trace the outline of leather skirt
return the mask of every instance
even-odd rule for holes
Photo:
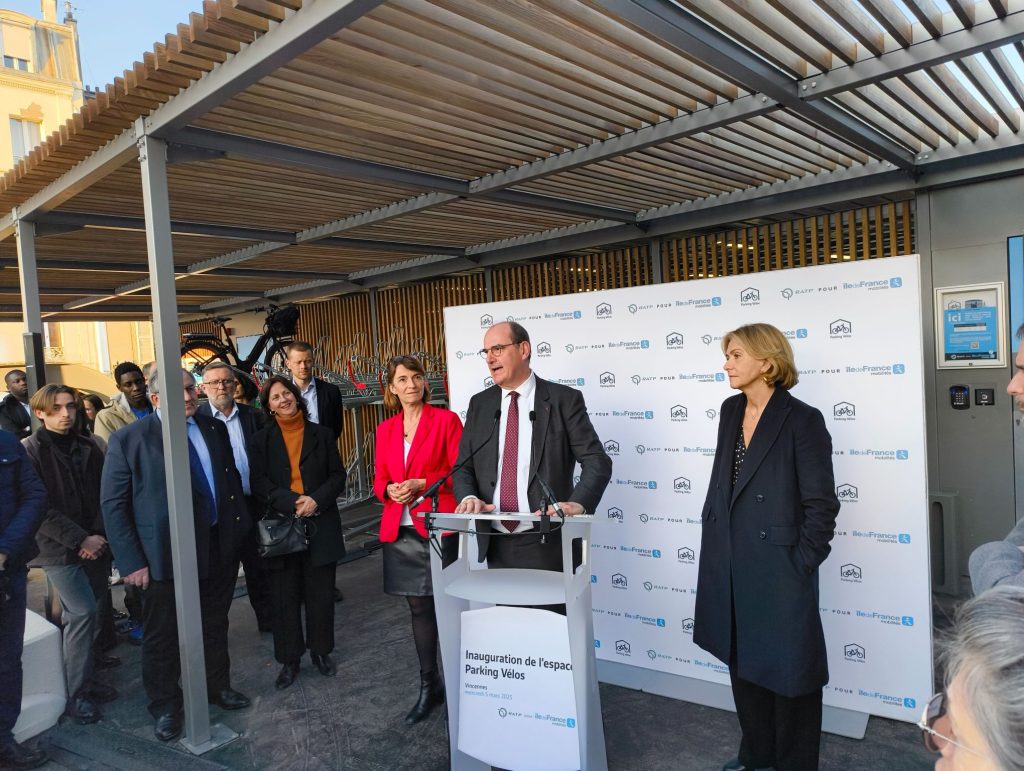
[[[430,563],[430,544],[411,526],[404,526],[399,528],[396,541],[383,543],[383,577],[385,593],[403,596],[433,596]],[[458,535],[441,537],[442,561],[445,566],[449,565],[457,558],[458,546]]]

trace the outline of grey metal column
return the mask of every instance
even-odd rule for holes
[[[24,329],[23,338],[27,382],[29,393],[33,394],[46,383],[45,365],[42,347],[43,335],[35,243],[35,226],[33,222],[18,219],[15,225],[16,243]],[[38,426],[37,419],[33,416],[32,420],[34,428]]]
[[[652,271],[652,283],[659,284],[664,282],[663,272],[662,245],[662,241],[659,237],[649,242],[649,249]]]
[[[487,265],[484,269],[485,298],[485,302],[493,302],[493,268]]]
[[[181,741],[192,754],[201,754],[234,738],[238,735],[221,726],[210,726],[196,558],[196,549],[184,398],[181,383],[180,339],[177,309],[166,166],[166,143],[144,134],[141,118],[137,123],[139,156],[145,217],[149,273],[151,278],[163,442],[177,615],[185,714],[185,738]]]
[[[368,290],[368,298],[371,328],[370,345],[371,355],[379,350],[380,335],[379,334],[378,311],[378,291],[375,287]]]

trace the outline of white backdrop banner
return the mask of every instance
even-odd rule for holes
[[[822,411],[833,440],[837,494],[842,504],[831,555],[820,569],[820,600],[831,678],[825,690],[825,704],[914,722],[932,689],[931,610],[919,263],[917,255],[573,295],[445,308],[445,324],[452,409],[464,416],[471,396],[491,384],[484,361],[477,356],[486,327],[509,318],[526,326],[533,344],[532,366],[540,377],[579,388],[615,469],[593,527],[593,602],[597,656],[602,659],[728,684],[727,668],[691,642],[701,528],[700,515],[712,466],[721,402],[733,394],[722,371],[721,335],[745,323],[768,322],[783,330],[793,346],[801,380],[792,393]]]

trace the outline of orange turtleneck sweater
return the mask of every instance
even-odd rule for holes
[[[291,467],[291,479],[290,490],[301,495],[304,491],[299,465],[301,454],[304,430],[304,416],[300,410],[294,416],[286,417],[279,414],[275,415],[277,423],[281,430]]]

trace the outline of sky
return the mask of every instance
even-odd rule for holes
[[[143,52],[152,50],[154,42],[162,42],[166,34],[173,33],[179,23],[187,23],[190,12],[202,12],[202,0],[73,0],[72,5],[79,27],[79,41],[82,61],[83,83],[87,86],[105,86],[118,77],[136,61],[141,61]],[[0,7],[41,18],[40,0],[0,0]],[[64,0],[58,0],[58,20],[63,20]]]

